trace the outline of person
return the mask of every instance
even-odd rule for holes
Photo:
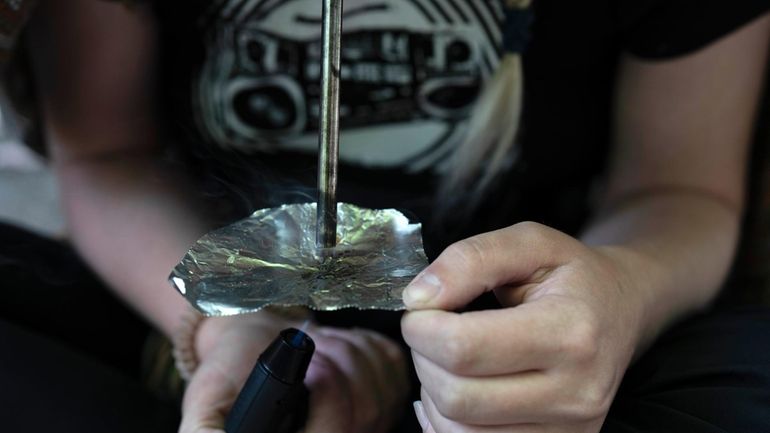
[[[365,206],[406,208],[425,223],[428,252],[437,259],[405,289],[401,328],[422,387],[415,412],[424,432],[522,432],[761,431],[770,425],[761,403],[770,393],[769,356],[756,341],[767,338],[768,316],[765,310],[710,314],[679,322],[708,307],[721,288],[733,257],[745,205],[744,184],[752,126],[763,80],[769,30],[768,2],[656,1],[601,3],[594,2],[380,1],[347,1],[342,76],[341,197]],[[191,1],[183,7],[166,2],[131,7],[88,0],[41,2],[30,22],[27,41],[50,160],[59,177],[72,241],[86,260],[113,289],[166,335],[186,334],[191,378],[183,402],[182,432],[221,432],[226,414],[257,355],[278,331],[298,320],[273,310],[240,317],[192,319],[185,301],[168,287],[165,278],[189,245],[226,216],[231,219],[256,207],[303,198],[302,180],[312,175],[317,117],[318,8],[315,1]],[[310,327],[318,349],[307,378],[312,400],[307,432],[385,432],[392,426],[407,392],[405,358],[395,341],[376,331],[318,325]],[[499,128],[517,121],[517,105],[498,92],[504,112],[473,105],[492,82],[518,89],[497,67],[524,83],[521,120],[513,149],[511,135],[473,126],[473,120],[495,118]],[[530,42],[517,63],[505,63],[502,47],[509,19],[525,27],[531,21],[508,8],[533,9]],[[462,310],[475,299],[492,291],[502,308]],[[489,150],[468,160],[474,151],[465,129],[493,135],[482,139]],[[296,190],[280,190],[287,177]]]

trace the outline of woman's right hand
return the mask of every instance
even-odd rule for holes
[[[407,369],[404,355],[396,344],[378,333],[361,329],[343,329],[311,325],[306,330],[317,346],[305,380],[310,393],[310,408],[305,433],[385,433],[399,417],[408,391]],[[196,338],[196,350],[200,363],[186,390],[183,402],[183,414],[180,433],[222,433],[227,414],[251,371],[259,355],[284,328],[301,326],[300,322],[265,311],[249,315],[206,319],[199,328]]]

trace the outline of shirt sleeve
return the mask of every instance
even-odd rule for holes
[[[641,58],[652,59],[663,59],[681,56],[702,48],[761,16],[770,9],[770,0],[624,0],[618,3],[619,24],[622,47],[628,52]]]

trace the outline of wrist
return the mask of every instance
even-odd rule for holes
[[[232,330],[250,327],[261,331],[260,334],[265,331],[275,333],[287,327],[300,327],[303,322],[311,318],[309,309],[297,307],[269,307],[257,312],[234,316],[206,317],[197,329],[193,342],[196,357],[203,360],[206,356],[221,339],[224,334]],[[266,335],[272,339],[275,335]]]
[[[258,341],[261,334],[265,338],[274,338],[271,333],[287,327],[293,326],[297,327],[310,318],[310,312],[304,308],[279,308],[273,307],[254,313],[236,316],[212,317],[206,317],[189,305],[185,312],[179,316],[179,322],[172,336],[174,361],[181,377],[187,381],[191,379],[198,366],[222,339],[229,332],[239,332],[246,328],[251,328],[254,332],[245,335],[251,335]]]
[[[667,277],[668,273],[667,268],[658,261],[641,252],[626,246],[601,246],[592,248],[610,261],[615,269],[615,277],[617,281],[626,305],[624,322],[632,324],[635,331],[635,350],[637,354],[644,350],[670,322],[685,312],[688,308],[680,304],[675,296],[667,291],[670,286]]]

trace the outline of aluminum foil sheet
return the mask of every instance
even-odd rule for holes
[[[420,224],[411,224],[404,215],[394,209],[370,210],[343,203],[338,204],[337,247],[319,251],[315,243],[316,204],[308,203],[258,210],[249,217],[226,227],[213,231],[197,241],[171,273],[169,281],[190,303],[204,314],[212,316],[234,315],[257,311],[267,306],[305,306],[317,310],[329,311],[345,308],[396,310],[404,309],[401,291],[429,263],[423,249]]]

